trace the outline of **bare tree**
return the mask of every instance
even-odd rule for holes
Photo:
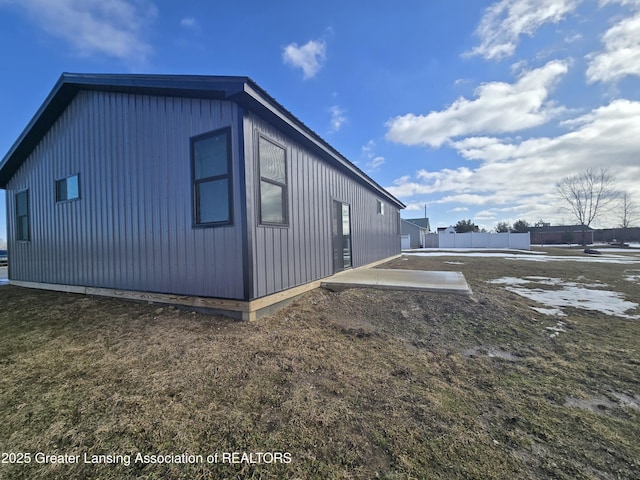
[[[606,168],[584,170],[564,178],[555,185],[559,195],[566,203],[569,211],[582,227],[582,244],[586,245],[586,229],[602,211],[606,207],[617,198],[617,193],[613,186],[614,180]]]
[[[636,221],[638,217],[638,209],[636,203],[632,200],[630,194],[625,191],[620,193],[620,199],[619,214],[620,226],[622,229],[620,242],[624,243],[626,235],[626,230],[630,227],[632,223]]]

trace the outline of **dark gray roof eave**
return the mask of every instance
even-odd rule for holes
[[[43,103],[0,163],[0,188],[4,188],[15,171],[57,119],[79,90],[115,91],[129,93],[143,92],[161,95],[176,95],[202,97],[222,97],[241,89],[245,82],[250,80],[246,77],[209,77],[197,76],[90,74],[63,73]],[[211,89],[211,79],[217,79],[218,89]]]
[[[414,222],[409,219],[401,219],[401,221],[402,221],[409,224],[417,227],[422,229],[426,229],[427,227]]]
[[[0,163],[0,188],[5,188],[13,174],[64,110],[79,90],[116,91],[126,93],[142,93],[169,96],[228,99],[267,117],[284,127],[296,136],[304,138],[327,158],[331,158],[350,174],[385,197],[399,208],[405,208],[404,204],[397,199],[359,169],[279,103],[252,80],[245,76],[152,75],[140,74],[85,74],[63,73],[39,109]]]

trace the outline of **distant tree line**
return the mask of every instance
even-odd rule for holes
[[[518,220],[511,226],[506,222],[501,222],[496,225],[495,229],[496,233],[504,233],[508,232],[519,233],[525,233],[529,231],[530,227],[529,223],[524,220]]]
[[[470,219],[466,220],[462,220],[458,221],[454,228],[455,228],[456,233],[478,232],[479,231],[479,227],[473,223]]]
[[[530,227],[529,223],[524,220],[517,220],[512,226],[505,222],[499,222],[495,228],[495,233],[503,233],[507,232],[520,233],[525,233],[529,231]],[[469,219],[467,220],[461,220],[454,226],[456,233],[479,232],[487,230],[481,229]]]

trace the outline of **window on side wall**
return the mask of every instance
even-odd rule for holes
[[[79,175],[77,174],[56,181],[56,202],[61,202],[75,200],[80,198],[79,185]]]
[[[16,239],[19,241],[30,241],[29,220],[29,202],[28,189],[20,192],[16,193],[15,198],[16,229]]]
[[[282,147],[271,141],[263,137],[259,137],[259,147],[260,193],[260,223],[264,225],[288,225],[287,199],[287,180],[286,157],[286,150]]]
[[[191,139],[191,148],[194,206],[194,224],[201,226],[209,226],[226,225],[232,223],[231,209],[232,201],[231,178],[231,136],[229,127],[225,129],[207,133]]]
[[[376,200],[377,204],[377,214],[382,215],[384,215],[384,205],[380,200]]]

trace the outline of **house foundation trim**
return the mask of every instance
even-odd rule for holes
[[[286,305],[302,294],[320,287],[325,278],[323,278],[250,301],[183,295],[94,287],[13,280],[9,284],[21,287],[99,296],[154,303],[175,305],[204,310],[209,313],[220,314],[241,320],[254,321],[263,316],[273,313]],[[371,268],[399,257],[402,255],[395,255],[358,268]]]

